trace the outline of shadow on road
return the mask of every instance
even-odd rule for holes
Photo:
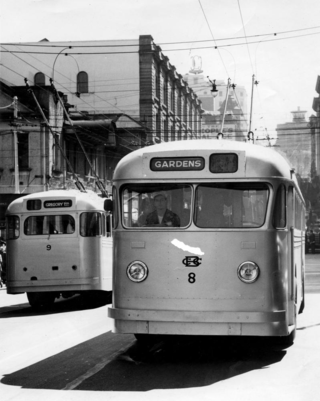
[[[109,293],[101,293],[99,294],[87,294],[75,295],[71,298],[65,299],[60,298],[53,303],[52,305],[42,309],[35,310],[27,303],[12,306],[0,307],[0,319],[44,315],[62,313],[81,310],[92,309],[100,307],[112,303],[112,295]]]
[[[152,345],[139,345],[132,335],[118,335],[107,333],[29,367],[3,377],[2,383],[32,389],[63,389],[75,381],[79,383],[71,389],[97,391],[148,391],[158,389],[172,389],[208,386],[220,381],[254,370],[265,369],[284,358],[287,352],[267,338],[195,337],[180,337],[161,339]],[[117,355],[115,351],[120,349],[125,350]]]

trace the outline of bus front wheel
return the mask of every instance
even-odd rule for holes
[[[30,305],[33,309],[38,310],[44,309],[50,306],[54,303],[56,297],[55,293],[49,292],[27,292],[27,297]]]

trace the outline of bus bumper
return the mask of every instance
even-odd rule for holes
[[[31,280],[11,281],[7,281],[7,293],[11,294],[29,292],[53,292],[74,291],[95,290],[99,290],[101,286],[100,281],[98,277],[94,277],[92,278],[64,279]]]
[[[114,333],[168,334],[191,335],[231,335],[264,336],[283,336],[288,335],[288,328],[286,314],[285,310],[281,310],[269,312],[245,312],[223,311],[179,311],[157,310],[139,310],[108,308],[108,316],[114,319]]]

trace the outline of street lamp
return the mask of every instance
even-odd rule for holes
[[[218,94],[218,92],[216,84],[215,85],[216,80],[211,81],[208,75],[207,77],[209,81],[212,85],[212,88],[211,91],[214,99]]]
[[[68,46],[68,47],[63,48],[57,55],[55,58],[53,65],[52,72],[52,79],[54,82],[54,70],[55,64],[57,60],[57,59],[62,52],[67,49],[72,49],[72,46]],[[69,54],[65,54],[66,56]]]

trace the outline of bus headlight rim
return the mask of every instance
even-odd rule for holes
[[[132,281],[136,283],[140,283],[144,281],[148,276],[148,268],[146,264],[144,262],[137,260],[138,261],[134,261],[129,264],[126,271],[128,278]]]
[[[247,284],[250,284],[256,282],[260,275],[260,269],[258,265],[254,262],[250,261],[246,261],[242,263],[238,266],[237,272],[238,278],[243,282]]]

